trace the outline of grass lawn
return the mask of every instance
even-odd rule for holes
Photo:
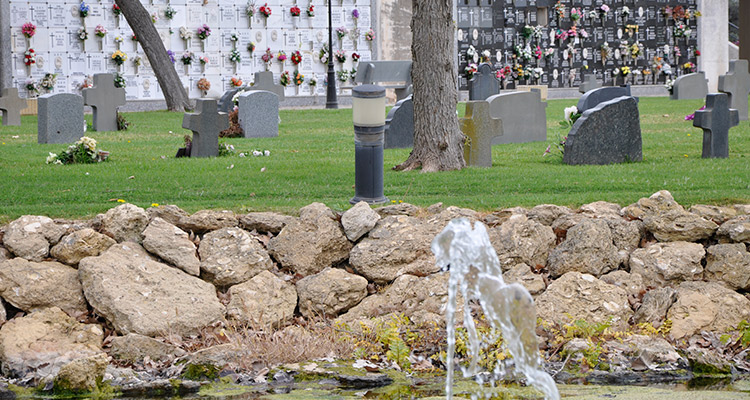
[[[144,207],[158,204],[175,204],[189,212],[205,209],[230,209],[239,212],[270,210],[292,213],[311,202],[322,202],[337,210],[346,210],[354,193],[354,148],[350,109],[337,110],[282,110],[279,138],[249,139],[226,139],[239,151],[270,150],[271,157],[227,157],[207,159],[175,159],[174,155],[183,142],[182,113],[161,112],[124,113],[132,125],[129,130],[120,132],[87,132],[100,143],[98,147],[111,152],[110,161],[99,164],[61,166],[44,164],[48,152],[61,153],[66,145],[37,145],[35,116],[23,116],[21,127],[0,126],[0,224],[24,214],[45,215],[52,217],[89,217],[115,206],[119,199]],[[560,157],[541,157],[548,143],[534,143],[494,146],[492,168],[474,168],[442,173],[394,172],[390,168],[406,159],[409,149],[385,150],[385,193],[390,199],[425,206],[438,202],[485,211],[514,206],[532,206],[544,203],[573,206],[600,200],[627,205],[662,189],[668,189],[682,205],[750,203],[750,121],[730,130],[730,157],[726,159],[701,159],[702,131],[682,118],[702,105],[703,100],[671,101],[665,98],[641,98],[640,103],[644,161],[637,163],[601,166],[569,166],[562,164]],[[551,100],[547,109],[549,142],[558,137],[564,107],[575,104],[575,100]]]

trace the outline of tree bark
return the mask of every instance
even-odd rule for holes
[[[464,168],[463,147],[464,137],[459,128],[456,112],[457,98],[457,72],[454,65],[454,30],[451,0],[412,0],[413,12],[411,26],[413,35],[412,48],[412,71],[414,115],[414,147],[408,159],[393,169],[400,170],[412,170],[421,167],[424,172],[451,170]]]
[[[135,34],[151,65],[157,80],[164,95],[168,110],[181,112],[192,108],[189,98],[170,59],[158,33],[151,20],[151,16],[139,0],[115,0],[125,18]]]

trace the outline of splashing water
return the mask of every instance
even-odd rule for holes
[[[536,314],[532,297],[524,287],[517,283],[506,285],[502,278],[502,272],[496,252],[490,243],[489,236],[484,225],[477,222],[472,230],[471,224],[466,218],[459,218],[451,221],[441,233],[436,236],[431,245],[437,264],[445,270],[450,267],[448,306],[446,312],[447,346],[447,357],[446,398],[452,400],[453,364],[455,348],[455,317],[458,293],[463,296],[463,322],[469,338],[468,348],[471,362],[463,371],[465,377],[474,376],[480,371],[478,365],[480,341],[469,307],[469,300],[478,300],[487,320],[495,331],[501,330],[505,346],[512,355],[516,370],[524,375],[528,383],[542,392],[547,400],[559,400],[559,394],[552,377],[543,370],[543,363],[538,351],[538,344],[535,332],[536,324]]]

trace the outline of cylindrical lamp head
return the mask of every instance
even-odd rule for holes
[[[380,86],[367,84],[354,87],[352,93],[353,125],[363,127],[375,127],[385,125],[385,88]]]

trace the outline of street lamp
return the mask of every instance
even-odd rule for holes
[[[350,201],[351,205],[363,200],[369,204],[378,204],[385,203],[389,200],[383,195],[383,160],[385,117],[385,88],[375,85],[359,85],[352,89],[352,109],[355,138],[355,195]]]
[[[326,108],[329,109],[337,109],[338,105],[336,91],[336,80],[333,59],[332,32],[332,13],[331,0],[328,0],[328,28],[329,38],[328,42],[329,46],[327,78],[327,85]]]

